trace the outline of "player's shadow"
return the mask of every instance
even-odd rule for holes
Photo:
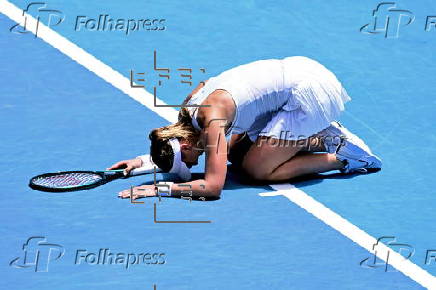
[[[234,190],[252,188],[262,189],[262,191],[269,191],[272,189],[269,185],[274,183],[267,181],[260,181],[249,178],[247,174],[245,174],[241,168],[230,164],[227,168],[227,174],[225,184],[223,190]],[[288,180],[288,181],[277,183],[275,184],[286,183],[290,183],[301,188],[302,187],[310,186],[321,183],[324,179],[348,179],[355,178],[361,175],[365,175],[377,172],[380,170],[371,170],[367,173],[354,173],[350,174],[336,173],[310,174]],[[167,180],[173,180],[176,182],[180,182],[175,174],[166,174],[164,179],[159,174],[156,178],[156,182]],[[192,173],[192,180],[204,179],[205,173]],[[192,200],[212,201],[221,199],[219,198],[211,198],[201,199],[192,197]],[[154,180],[142,184],[154,184]]]

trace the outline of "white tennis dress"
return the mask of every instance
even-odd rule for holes
[[[217,89],[226,90],[232,97],[236,105],[236,114],[226,135],[246,132],[253,142],[259,136],[267,136],[280,139],[291,140],[305,139],[328,127],[331,121],[336,120],[344,108],[344,104],[351,99],[333,73],[316,61],[306,57],[295,56],[282,59],[261,60],[235,67],[209,79],[205,86],[192,96],[188,103],[200,105],[204,99]],[[193,120],[193,126],[201,130],[196,120],[198,108],[188,107]]]

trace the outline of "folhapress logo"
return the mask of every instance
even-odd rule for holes
[[[35,38],[38,34],[39,25],[42,19],[46,19],[48,20],[43,22],[47,23],[48,27],[58,26],[57,25],[64,21],[65,17],[61,11],[53,9],[48,9],[46,3],[42,2],[32,2],[27,5],[26,9],[23,9],[22,15],[23,17],[22,22],[13,25],[10,29],[11,32],[23,34],[31,32],[31,28],[33,26]],[[36,15],[35,19],[31,18],[30,15],[33,10]]]
[[[400,28],[406,26],[410,24],[414,21],[415,17],[411,11],[400,9],[398,9],[395,2],[381,2],[376,8],[373,12],[372,16],[373,16],[372,22],[366,24],[360,28],[360,32],[368,34],[384,34],[384,38],[399,38]]]
[[[13,267],[20,268],[33,268],[35,272],[48,272],[49,263],[56,260],[60,259],[64,254],[64,249],[61,245],[48,243],[46,238],[41,236],[42,237],[30,237],[22,247],[23,255],[12,260],[9,265]]]
[[[373,246],[372,251],[373,249],[373,257],[369,257],[364,259],[360,262],[360,266],[367,268],[383,268],[385,272],[393,272],[398,271],[394,268],[391,269],[393,270],[389,270],[389,264],[390,250],[386,251],[381,250],[379,251],[385,253],[384,262],[381,258],[380,254],[378,254],[380,244],[384,242],[391,249],[395,249],[399,254],[403,256],[404,260],[408,260],[414,255],[415,251],[414,247],[408,244],[404,243],[398,243],[396,237],[392,236],[384,236],[377,239],[377,242]]]
[[[129,36],[132,32],[141,31],[162,31],[166,30],[166,19],[153,17],[147,18],[119,18],[113,17],[108,14],[101,14],[96,17],[90,17],[83,15],[76,16],[75,24],[73,29],[79,32],[86,31],[95,32],[93,31],[102,32],[111,31],[123,32]],[[58,25],[65,20],[65,16],[60,10],[48,9],[46,2],[32,2],[23,10],[22,14],[23,18],[20,22],[10,27],[10,32],[22,34],[33,33],[37,38],[40,23],[44,23],[48,28],[53,27]]]

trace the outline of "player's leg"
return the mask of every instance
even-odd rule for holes
[[[342,169],[344,165],[341,161],[337,160],[335,154],[321,153],[311,153],[309,152],[320,151],[320,145],[317,147],[311,147],[307,144],[311,144],[309,140],[290,141],[282,140],[270,137],[259,136],[255,143],[251,145],[242,162],[242,167],[249,176],[257,180],[278,181],[284,181],[304,174],[317,173],[338,169]],[[298,153],[305,151],[310,154],[297,155]]]

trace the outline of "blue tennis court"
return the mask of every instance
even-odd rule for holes
[[[43,3],[0,0],[0,126],[3,136],[0,142],[2,175],[1,180],[1,289],[409,289],[436,288],[436,204],[432,161],[436,158],[435,111],[435,84],[436,5],[434,1],[400,1],[380,6],[376,0],[353,3],[344,0],[326,1],[209,1],[137,1],[133,4],[114,1],[47,1]],[[29,178],[42,173],[71,170],[102,170],[117,161],[149,153],[149,130],[169,124],[173,108],[153,107],[153,89],[164,104],[179,104],[197,83],[235,66],[260,59],[280,58],[301,54],[317,60],[336,74],[352,98],[340,121],[363,138],[383,160],[383,170],[372,174],[341,175],[335,172],[300,179],[276,186],[247,185],[231,167],[220,200],[206,202],[167,198],[140,199],[137,204],[117,197],[118,192],[132,186],[153,182],[153,175],[117,180],[91,190],[66,193],[50,193],[34,191],[28,187]],[[382,31],[370,31],[375,16],[393,19],[400,12],[399,23]],[[388,247],[391,260],[370,250],[372,239],[379,239]],[[159,69],[168,69],[170,78],[159,76],[163,71],[154,70],[154,51]],[[193,171],[197,177],[204,173],[204,158]],[[15,24],[24,24],[23,8],[29,15],[26,29]],[[37,38],[32,31],[35,18],[39,20]],[[132,88],[129,81],[132,77],[142,88]],[[158,181],[172,176],[157,174]],[[192,78],[181,76],[189,69]],[[210,221],[205,224],[185,221]]]

